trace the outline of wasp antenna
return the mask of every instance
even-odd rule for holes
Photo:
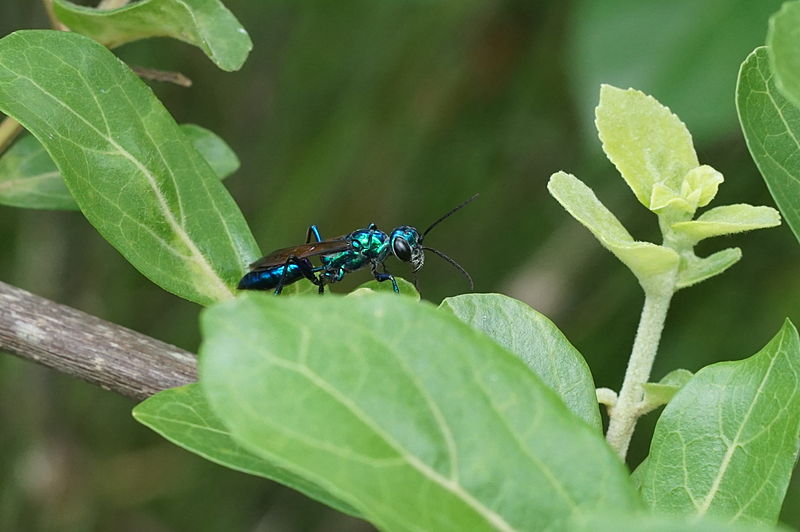
[[[471,197],[454,208],[442,216],[430,225],[422,234],[420,241],[421,242],[426,234],[431,231],[434,227],[447,218],[474,200],[479,196],[478,192]]]
[[[472,278],[468,272],[462,267],[453,259],[441,252],[433,248],[423,246],[421,249],[425,250],[430,251],[437,255],[449,263],[461,272],[465,276],[469,283],[471,292],[474,289],[474,283]],[[477,195],[469,200],[470,201],[476,197]]]

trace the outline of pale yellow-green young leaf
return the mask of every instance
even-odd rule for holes
[[[694,198],[687,199],[674,190],[660,183],[656,183],[652,188],[649,206],[650,210],[656,212],[662,211],[668,209],[685,213],[690,217],[696,208]],[[699,196],[699,192],[694,195]]]
[[[674,222],[681,221],[686,221],[693,216],[698,207],[705,206],[716,196],[719,186],[724,180],[722,174],[706,164],[692,169],[684,176],[678,191],[662,183],[656,183],[652,188],[649,207],[651,211],[656,212],[660,215],[664,215]]]
[[[743,232],[763,228],[772,227],[780,225],[780,215],[777,210],[766,206],[753,206],[746,204],[736,204],[713,208],[700,216],[696,220],[676,223],[671,226],[674,231],[687,237],[695,243],[706,238],[722,235]]]
[[[668,403],[674,396],[692,377],[693,373],[685,369],[676,369],[669,373],[657,383],[648,382],[643,385],[644,398],[641,410],[643,414]]]
[[[550,193],[572,216],[589,229],[601,243],[605,247],[621,260],[636,276],[641,282],[653,276],[661,274],[677,268],[679,258],[676,252],[671,249],[646,242],[635,241],[619,221],[598,199],[591,189],[573,175],[562,172],[557,172],[551,176],[548,187]]]
[[[667,108],[652,97],[633,89],[624,90],[608,85],[601,85],[600,102],[596,110],[596,124],[603,149],[641,203],[649,208],[652,191],[655,184],[660,183],[674,190],[680,190],[684,178],[688,172],[699,165],[690,134],[682,121]]]
[[[687,198],[694,193],[699,193],[697,207],[702,207],[708,205],[712,199],[716,196],[719,186],[724,180],[722,174],[712,167],[708,165],[702,165],[689,171],[684,179],[681,187],[682,195]]]
[[[740,248],[729,248],[715,253],[705,258],[693,257],[689,259],[684,258],[681,262],[676,285],[677,289],[685,288],[710,278],[721,273],[741,259],[742,254]]]

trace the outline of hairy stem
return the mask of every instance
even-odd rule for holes
[[[637,420],[640,416],[643,396],[643,385],[648,381],[659,343],[673,291],[669,289],[664,291],[646,291],[645,301],[631,354],[621,390],[614,406],[609,411],[609,426],[606,436],[608,442],[624,461]]]

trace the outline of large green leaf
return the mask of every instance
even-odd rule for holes
[[[771,69],[774,73],[776,86],[796,107],[800,107],[800,2],[793,1],[784,3],[781,9],[770,18],[769,29],[766,42],[768,55],[771,62]]]
[[[653,514],[622,514],[614,513],[610,510],[605,514],[594,514],[575,519],[570,532],[776,532],[780,531],[789,532],[786,528],[750,523],[745,524],[737,523],[731,523],[713,517],[697,518],[683,518],[676,516]]]
[[[593,378],[588,366],[582,356],[550,320],[521,301],[499,294],[467,294],[445,299],[440,306],[452,312],[460,319],[472,327],[483,332],[509,351],[515,354],[551,388],[555,391],[572,412],[600,431],[602,426]]]
[[[35,137],[25,136],[14,143],[11,148],[0,157],[0,204],[33,209],[78,210],[77,205],[68,190],[60,173],[42,145]],[[180,125],[182,131],[213,169],[218,178],[223,179],[238,169],[239,161],[236,155],[222,139],[209,130],[193,124]]]
[[[385,281],[381,283],[374,279],[361,284],[352,294],[362,294],[366,292],[363,289],[376,292],[393,293],[393,288],[391,282]],[[418,301],[420,300],[420,294],[412,283],[401,277],[395,277],[401,295],[409,296]]]
[[[68,190],[60,173],[42,145],[32,136],[27,135],[16,141],[0,158],[0,204],[24,208],[66,210],[77,210],[78,208]]]
[[[775,523],[797,458],[800,423],[800,341],[793,325],[787,320],[780,332],[758,353],[745,360],[715,364],[702,369],[687,383],[667,405],[656,426],[647,463],[640,476],[642,495],[654,511],[684,515],[716,515],[732,521]]]
[[[215,174],[220,179],[224,179],[239,169],[240,162],[236,154],[224,140],[213,132],[205,128],[195,124],[182,124],[180,127],[182,131],[187,137],[195,148],[204,158],[208,162]]]
[[[215,463],[243,472],[271,479],[289,486],[341,511],[353,515],[359,515],[352,507],[332,496],[320,487],[293,473],[255,455],[246,450],[233,440],[229,432],[209,407],[198,383],[193,383],[188,385],[163,391],[153,396],[136,406],[133,411],[134,418],[172,442]]]
[[[256,244],[237,205],[152,92],[113,54],[91,39],[74,33],[51,31],[21,31],[0,39],[0,110],[20,121],[44,146],[62,174],[73,197],[89,221],[142,273],[165,289],[186,298],[204,304],[232,297],[233,289],[248,263],[259,256]]]
[[[262,294],[247,294],[203,312],[200,380],[211,405],[236,440],[255,453],[325,488],[384,530],[561,530],[572,515],[610,506],[630,511],[640,506],[623,466],[595,429],[571,414],[560,399],[517,357],[448,312],[392,294],[375,294],[369,297],[269,297]]]
[[[56,17],[73,31],[86,35],[111,48],[133,41],[151,37],[171,37],[199,47],[222,69],[228,71],[239,70],[252,48],[252,43],[246,31],[228,9],[218,0],[142,0],[118,9],[103,10],[80,6],[64,0],[54,0],[53,7]]]
[[[770,67],[766,48],[761,47],[750,54],[741,67],[736,94],[736,101],[741,125],[750,152],[787,223],[800,241],[800,139],[800,110],[792,105],[777,88]]]

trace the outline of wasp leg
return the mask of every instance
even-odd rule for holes
[[[315,285],[320,287],[320,293],[322,293],[323,287],[322,281],[316,276],[315,271],[308,260],[299,258],[295,256],[290,256],[284,264],[282,273],[277,286],[274,292],[275,295],[280,295],[285,284],[285,282],[289,269],[289,265],[293,264],[297,266],[303,275]]]
[[[383,273],[377,272],[377,263],[372,261],[371,266],[371,270],[374,277],[378,282],[391,281],[393,290],[394,292],[399,294],[399,288],[394,276],[389,273],[386,269],[385,265],[383,265]]]
[[[307,231],[306,244],[311,243],[312,234],[316,242],[321,242],[322,238],[317,226],[318,225],[310,225]]]

